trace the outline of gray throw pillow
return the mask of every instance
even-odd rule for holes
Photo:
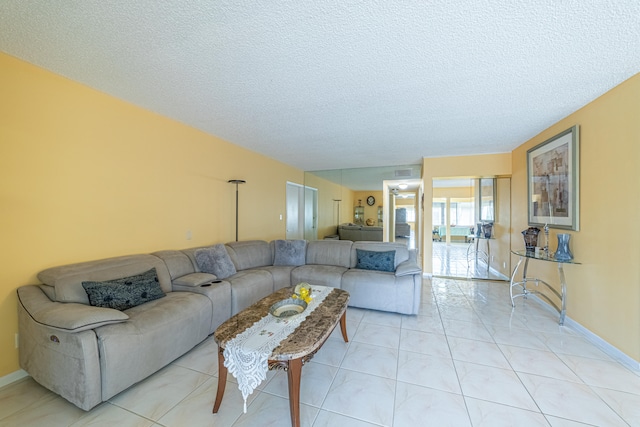
[[[393,272],[395,271],[395,250],[382,252],[376,251],[371,251],[356,249],[357,259],[356,268],[360,269]]]
[[[298,266],[305,265],[306,255],[306,246],[307,242],[304,240],[275,240],[274,243],[275,250],[274,265],[279,266]]]
[[[89,299],[90,305],[99,307],[110,308],[122,311],[165,296],[165,294],[162,290],[157,277],[156,269],[153,268],[141,274],[113,280],[99,282],[95,281],[83,281],[82,285],[87,293]]]
[[[203,272],[213,274],[219,279],[225,279],[237,273],[236,268],[231,259],[224,245],[225,244],[217,244],[213,246],[196,250],[194,254],[198,267],[202,273]]]

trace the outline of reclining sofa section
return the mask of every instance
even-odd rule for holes
[[[308,242],[278,240],[270,242],[254,240],[213,246],[227,264],[224,277],[214,274],[199,262],[205,248],[160,251],[152,254],[130,255],[51,268],[38,274],[41,285],[22,286],[18,290],[19,342],[20,366],[39,383],[84,410],[89,410],[157,371],[190,350],[209,336],[222,323],[235,314],[278,289],[304,282],[341,288],[350,292],[350,306],[417,315],[420,304],[422,273],[416,262],[416,254],[401,244],[392,243],[325,240]],[[151,272],[155,275],[156,296],[119,309],[109,308],[112,289],[132,277],[138,278]],[[89,294],[91,283],[101,292]],[[95,302],[99,297],[107,301],[107,306]],[[107,297],[100,293],[107,288]]]

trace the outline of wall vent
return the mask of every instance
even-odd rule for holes
[[[395,177],[411,177],[412,175],[412,169],[404,169],[400,170],[395,170]]]

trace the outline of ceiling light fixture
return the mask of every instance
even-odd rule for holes
[[[408,184],[404,183],[402,183],[397,186],[402,190],[404,190],[408,188]]]

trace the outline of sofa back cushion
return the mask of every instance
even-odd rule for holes
[[[304,265],[306,261],[306,252],[307,240],[275,240],[270,243],[274,255],[273,260],[273,266],[297,266]]]
[[[320,240],[309,242],[307,246],[306,260],[306,264],[317,265],[329,265],[349,268],[350,264],[350,259],[351,249],[353,242],[346,240]]]
[[[409,251],[406,245],[402,243],[388,242],[356,242],[352,244],[351,257],[351,261],[350,268],[355,268],[358,262],[357,249],[368,251],[380,252],[395,251],[394,270],[401,263],[409,259]]]
[[[89,300],[86,292],[82,285],[82,281],[92,281],[103,282],[141,274],[155,267],[159,283],[163,293],[172,292],[171,278],[165,263],[157,257],[149,254],[139,254],[92,261],[55,267],[44,270],[38,274],[38,279],[49,288],[46,293],[56,301],[61,302],[72,302],[89,304]]]
[[[196,272],[196,269],[191,259],[187,254],[182,251],[176,250],[162,250],[164,251],[159,251],[152,254],[162,259],[165,263],[168,269],[170,275],[173,280]]]
[[[259,267],[268,266],[273,264],[273,257],[271,249],[268,242],[260,240],[251,240],[247,241],[231,242],[226,244],[230,257],[238,271]]]

